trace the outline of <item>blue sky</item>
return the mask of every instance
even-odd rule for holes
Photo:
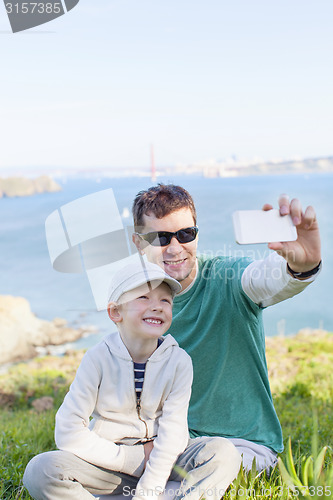
[[[266,159],[333,155],[333,32],[332,28],[333,4],[332,0],[232,0],[80,0],[79,4],[67,14],[49,23],[29,31],[12,35],[4,7],[0,5],[0,52],[1,56],[0,103],[1,168],[42,167],[141,167],[149,164],[149,147],[153,143],[157,166],[194,163],[213,159],[220,160],[233,156],[250,160],[255,157]]]

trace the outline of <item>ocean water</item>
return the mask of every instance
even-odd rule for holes
[[[45,235],[45,220],[49,214],[64,204],[83,196],[112,187],[120,213],[124,214],[123,225],[131,225],[130,213],[133,198],[139,190],[149,187],[151,183],[150,178],[70,178],[66,179],[56,179],[63,187],[62,192],[41,194],[32,197],[0,199],[0,295],[23,296],[29,300],[33,312],[39,317],[45,319],[64,317],[72,326],[94,325],[98,333],[79,340],[74,346],[86,347],[95,343],[113,327],[105,311],[97,312],[86,274],[66,274],[55,271],[52,267],[48,253]],[[272,336],[279,334],[291,335],[303,328],[322,328],[333,331],[332,295],[331,288],[333,265],[333,226],[332,222],[333,206],[333,174],[292,174],[280,176],[266,176],[227,178],[205,178],[198,176],[167,177],[159,178],[157,182],[171,182],[183,185],[192,195],[197,206],[199,233],[199,252],[211,255],[245,255],[255,258],[265,257],[268,253],[266,245],[256,245],[238,246],[234,240],[231,216],[234,210],[261,208],[266,201],[277,207],[277,201],[280,193],[286,193],[301,200],[303,208],[311,203],[316,210],[321,230],[323,257],[323,270],[317,281],[301,294],[289,300],[264,310],[265,335]]]

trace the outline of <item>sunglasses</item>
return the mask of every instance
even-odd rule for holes
[[[170,244],[172,238],[176,237],[177,241],[182,244],[187,243],[194,241],[197,236],[198,232],[198,227],[197,226],[181,229],[175,232],[159,231],[155,231],[144,234],[136,233],[140,238],[148,243],[153,246],[166,246]]]

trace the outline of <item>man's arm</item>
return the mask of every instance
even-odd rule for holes
[[[266,307],[298,294],[316,278],[320,269],[318,266],[321,261],[321,253],[319,227],[313,207],[309,207],[303,212],[299,200],[293,199],[290,204],[287,195],[281,195],[279,200],[280,214],[285,215],[290,214],[297,231],[297,240],[290,242],[275,242],[269,243],[268,247],[276,252],[264,260],[252,262],[245,270],[242,277],[242,286],[245,293],[256,303],[262,307]],[[262,210],[270,210],[273,206],[266,204]]]
[[[255,303],[264,308],[292,297],[303,291],[310,283],[314,281],[319,272],[309,278],[301,280],[293,278],[288,272],[286,262],[282,257],[274,252],[265,259],[252,262],[244,271],[241,279],[242,287],[247,296]]]

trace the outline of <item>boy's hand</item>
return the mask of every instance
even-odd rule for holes
[[[147,442],[143,444],[144,448],[144,453],[145,455],[144,470],[147,462],[148,462],[150,454],[153,448],[154,444],[153,445],[153,440]]]

